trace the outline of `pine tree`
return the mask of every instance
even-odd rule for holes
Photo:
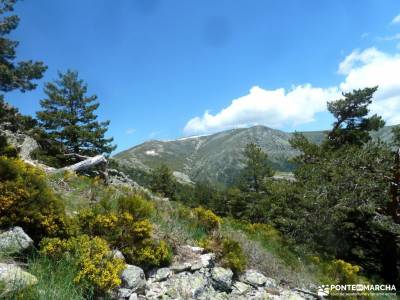
[[[16,62],[16,49],[19,42],[8,39],[7,37],[12,31],[16,29],[19,23],[19,17],[11,14],[14,10],[14,6],[17,0],[0,0],[0,92],[5,93],[15,90],[19,90],[23,92],[35,89],[37,85],[32,81],[42,78],[43,74],[47,68],[42,62],[24,61]],[[0,123],[7,123],[7,128],[13,130],[24,130],[35,125],[32,119],[28,117],[22,117],[17,110],[5,102],[4,94],[0,94]]]
[[[47,67],[42,62],[24,61],[16,62],[16,49],[19,42],[8,39],[7,37],[12,31],[16,29],[19,23],[19,17],[15,15],[8,15],[14,11],[14,6],[17,0],[0,0],[0,82],[0,91],[4,93],[15,90],[19,90],[23,92],[33,90],[37,85],[31,81],[42,78],[43,74]]]
[[[105,138],[105,134],[110,121],[99,122],[95,113],[99,106],[96,95],[87,96],[87,84],[82,80],[78,78],[78,73],[74,71],[68,70],[65,74],[59,73],[59,79],[54,82],[46,83],[44,91],[48,98],[41,100],[42,111],[38,112],[37,116],[41,124],[48,134],[52,138],[63,144],[67,153],[91,156],[99,154],[109,154],[116,148],[111,143],[114,138]]]
[[[273,172],[268,162],[268,156],[259,146],[254,143],[250,143],[246,145],[244,152],[245,159],[244,160],[245,166],[241,173],[241,185],[243,190],[248,191],[256,192],[256,193],[260,192],[265,179],[273,176]]]
[[[175,190],[176,182],[173,176],[173,174],[171,170],[165,164],[161,164],[158,168],[154,169],[151,175],[151,188],[153,192],[156,192],[161,194],[162,196],[167,197],[171,199],[174,198],[175,194]]]
[[[392,128],[393,140],[393,145],[396,147],[400,147],[400,125],[397,126]]]
[[[349,144],[354,145],[361,145],[367,143],[371,138],[368,132],[377,130],[383,127],[385,123],[381,117],[376,115],[367,118],[369,111],[368,107],[372,102],[373,95],[376,91],[378,87],[374,87],[372,88],[359,89],[347,93],[343,93],[344,99],[328,102],[328,109],[336,119],[333,125],[333,129],[329,132],[328,139],[328,144],[336,148]]]

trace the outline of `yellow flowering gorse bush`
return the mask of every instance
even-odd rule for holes
[[[221,223],[222,223],[222,219],[211,211],[212,210],[205,209],[202,207],[198,207],[194,209],[193,210],[193,214],[195,218],[196,221],[208,231],[210,232],[218,229],[219,228]]]
[[[104,239],[97,237],[90,238],[88,235],[82,235],[64,240],[58,238],[44,239],[41,243],[41,252],[46,255],[56,258],[65,257],[69,258],[75,264],[79,271],[74,280],[77,284],[87,284],[95,286],[99,291],[107,291],[121,285],[120,275],[125,267],[124,261],[117,258],[113,258],[108,244]]]
[[[64,206],[62,202],[47,185],[45,174],[41,171],[31,166],[16,158],[7,158],[3,156],[0,159],[0,227],[20,226],[36,241],[40,240],[43,236],[67,236],[69,232],[70,219],[66,216]]]

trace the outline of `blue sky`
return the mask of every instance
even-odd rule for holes
[[[110,119],[109,135],[114,136],[119,151],[149,139],[172,139],[187,135],[209,133],[229,128],[263,124],[287,131],[300,130],[318,130],[328,128],[332,120],[325,110],[325,101],[334,99],[343,91],[368,85],[380,85],[380,93],[373,111],[382,114],[391,125],[400,121],[400,16],[400,2],[396,0],[271,1],[263,0],[178,0],[27,0],[17,3],[16,12],[21,18],[20,26],[11,36],[20,42],[18,53],[20,59],[42,60],[50,67],[35,91],[23,94],[16,91],[5,97],[25,114],[34,114],[40,108],[39,100],[43,98],[43,84],[56,78],[57,72],[70,68],[79,71],[80,77],[88,83],[90,93],[98,94],[100,103],[99,120]]]

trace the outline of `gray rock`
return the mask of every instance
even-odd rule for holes
[[[112,257],[116,259],[123,259],[121,260],[125,261],[125,258],[121,251],[120,251],[116,249],[114,250],[112,250]]]
[[[204,266],[202,262],[201,261],[197,261],[193,263],[190,270],[192,271],[196,271],[202,269]]]
[[[4,286],[4,293],[12,292],[33,285],[37,284],[38,280],[35,276],[23,270],[19,267],[17,265],[11,264],[0,263],[0,281]]]
[[[224,291],[231,291],[233,272],[229,269],[220,267],[216,267],[211,270],[212,285],[216,288],[216,289]]]
[[[215,254],[213,253],[205,253],[207,254],[200,255],[200,259],[202,264],[203,264],[203,267],[209,267],[213,265],[215,260]]]
[[[173,277],[166,283],[168,286],[166,294],[173,299],[190,299],[194,298],[196,299],[200,297],[205,292],[208,287],[209,289],[209,283],[207,277],[203,274],[199,272],[192,273],[184,272],[180,273]]]
[[[178,263],[174,264],[169,268],[176,273],[179,273],[185,271],[190,270],[192,265],[191,264],[191,263],[186,262],[184,263]]]
[[[200,247],[193,246],[187,245],[183,246],[183,247],[196,254],[202,254],[204,252],[204,248]]]
[[[122,273],[121,277],[123,285],[121,287],[129,289],[133,292],[143,290],[146,284],[144,271],[140,268],[136,266],[132,265],[126,265],[125,269]]]
[[[268,278],[255,270],[247,270],[245,273],[240,276],[240,281],[244,282],[256,287],[260,286],[264,286],[268,280]],[[269,280],[269,287],[274,287],[277,285],[276,284],[272,286],[272,280]]]
[[[266,284],[265,282],[265,287],[270,288],[276,288],[278,286],[275,279],[267,277]]]
[[[32,161],[32,159],[30,155],[31,152],[39,147],[38,143],[31,137],[23,133],[19,132],[14,132],[7,129],[3,128],[3,126],[0,126],[0,133],[1,133],[6,136],[7,140],[7,142],[17,149],[19,150],[19,156],[20,156],[22,160],[28,161]]]
[[[33,240],[25,233],[21,227],[15,227],[13,228],[0,234],[0,251],[10,253],[19,253],[29,248],[33,245]]]
[[[284,290],[279,296],[273,295],[269,295],[269,298],[272,299],[276,299],[276,300],[280,299],[297,300],[304,300],[307,298],[303,297],[297,293],[289,290]],[[313,296],[311,299],[315,299]]]
[[[138,297],[136,293],[134,293],[130,295],[129,300],[138,300]]]
[[[248,293],[252,289],[250,285],[243,283],[239,281],[238,281],[233,284],[233,289],[232,293],[236,294],[241,295]]]
[[[161,268],[159,269],[158,269],[155,275],[155,281],[163,281],[170,277],[172,273],[170,269],[168,268]]]
[[[148,282],[146,289],[145,296],[146,294],[146,299],[154,299],[163,297],[163,295],[166,295],[168,288],[167,284],[169,284],[169,281],[168,283],[164,281],[165,282]]]
[[[126,298],[130,297],[131,293],[132,295],[132,290],[130,289],[125,288],[121,288],[119,289],[118,290],[118,297],[122,298]]]
[[[201,300],[229,300],[233,299],[230,294],[228,295],[227,293],[223,292],[216,291],[211,287],[209,287],[196,299]]]

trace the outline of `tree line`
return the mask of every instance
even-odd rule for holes
[[[224,189],[215,189],[211,183],[198,183],[193,187],[179,184],[175,181],[171,171],[165,165],[155,169],[149,177],[149,185],[155,191],[194,207],[200,205],[210,208],[217,214],[256,223],[269,224],[280,230],[294,246],[302,245],[324,257],[341,259],[361,266],[363,271],[368,277],[394,284],[399,284],[400,186],[400,125],[392,128],[393,139],[390,143],[371,139],[370,132],[378,130],[386,124],[380,116],[370,115],[369,106],[378,87],[372,87],[344,93],[342,99],[326,103],[328,110],[335,119],[334,123],[321,144],[313,144],[302,134],[296,132],[289,143],[301,153],[291,161],[295,164],[294,181],[276,180],[272,177],[274,173],[268,163],[268,155],[258,146],[250,142],[244,150],[244,167],[234,184]]]

